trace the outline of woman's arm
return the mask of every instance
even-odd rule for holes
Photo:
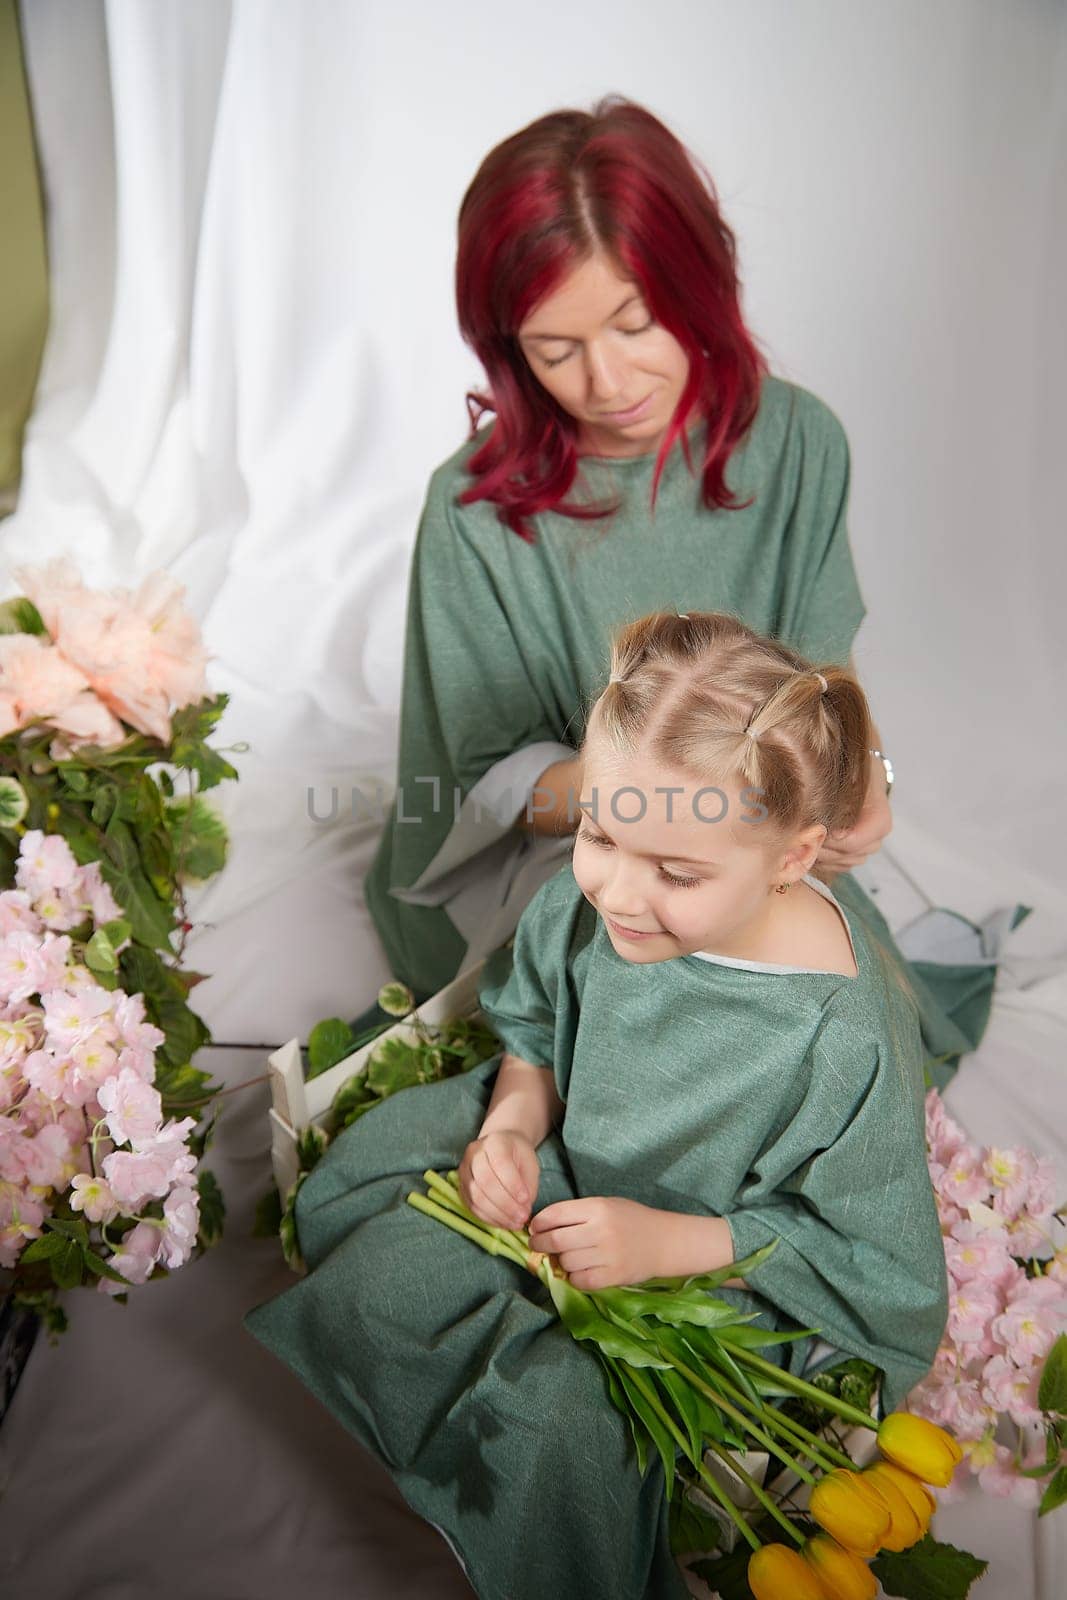
[[[529,806],[519,813],[517,827],[529,832],[560,837],[575,830],[579,817],[577,803],[580,796],[580,762],[575,759],[555,762],[541,774],[533,791]]]
[[[834,874],[858,866],[881,847],[894,825],[887,790],[885,768],[880,758],[870,754],[867,791],[859,816],[852,828],[829,836],[817,858],[814,870],[817,876],[831,879]],[[871,731],[873,749],[882,749],[881,734],[872,720]],[[849,671],[858,678],[854,661],[850,656]]]

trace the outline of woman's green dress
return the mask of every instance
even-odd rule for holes
[[[766,378],[756,420],[728,463],[727,480],[744,509],[707,511],[700,493],[703,422],[688,429],[692,475],[678,441],[662,474],[654,515],[649,508],[656,453],[633,458],[582,458],[583,478],[569,498],[621,502],[609,521],[584,523],[549,512],[538,515],[533,545],[504,527],[488,501],[460,507],[455,498],[471,481],[464,466],[483,436],[462,446],[432,477],[413,555],[406,631],[397,797],[363,887],[393,973],[424,999],[510,938],[525,904],[566,858],[570,844],[514,827],[541,771],[574,753],[583,735],[585,708],[604,686],[611,636],[620,624],[657,609],[726,611],[791,645],[815,664],[846,663],[865,609],[854,570],[846,524],[850,456],[844,431],[833,413],[810,392],[779,379]],[[976,1045],[988,1013],[994,967],[913,963],[909,969],[921,1001],[923,1035],[929,1057],[955,1057]],[[835,880],[835,891],[891,937],[866,893],[849,874]]]

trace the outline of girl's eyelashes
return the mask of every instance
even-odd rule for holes
[[[660,868],[660,874],[670,885],[686,888],[696,886],[704,880],[693,877],[682,877],[676,876],[668,872],[664,868]]]
[[[673,874],[661,867],[659,871],[662,879],[672,886],[685,888],[698,886],[703,880],[699,878],[679,876]],[[580,840],[586,841],[605,848],[614,848],[613,842],[605,836],[590,833],[583,828],[578,830],[575,836],[575,841]]]

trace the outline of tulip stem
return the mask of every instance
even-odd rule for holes
[[[478,1227],[499,1241],[508,1244],[513,1251],[521,1252],[524,1262],[529,1250],[528,1236],[524,1232],[496,1227],[473,1214],[464,1203],[456,1185],[443,1179],[434,1170],[429,1170],[422,1175],[431,1192],[431,1198]]]
[[[728,1400],[720,1390],[714,1389],[660,1344],[656,1341],[656,1348],[683,1377],[748,1432],[771,1453],[777,1456],[799,1477],[813,1486],[815,1482],[815,1477],[760,1427]]]
[[[760,1483],[741,1466],[740,1462],[734,1454],[716,1441],[708,1440],[709,1446],[737,1475],[763,1507],[780,1523],[802,1548],[806,1541],[805,1537],[781,1511]]]
[[[526,1260],[507,1242],[497,1238],[487,1230],[476,1226],[454,1211],[417,1192],[412,1192],[406,1197],[409,1204],[467,1237],[491,1254],[504,1256],[521,1266],[526,1267]]]
[[[750,1349],[738,1349],[733,1352],[736,1360],[773,1379],[782,1386],[817,1403],[822,1408],[834,1411],[844,1419],[877,1432],[880,1424],[872,1415],[813,1385],[766,1360]]]
[[[856,1467],[853,1459],[843,1451],[828,1443],[820,1436],[811,1432],[792,1417],[787,1417],[775,1407],[767,1407],[764,1419],[766,1425],[781,1433],[792,1447],[802,1449],[815,1463],[826,1471],[837,1466],[852,1470]],[[743,1396],[739,1396],[740,1403],[751,1405]]]
[[[722,1506],[754,1551],[761,1548],[761,1543],[745,1518],[738,1510],[723,1487],[705,1465],[701,1458],[693,1463],[702,1480]],[[690,1459],[688,1442],[652,1387],[641,1375],[639,1369],[627,1366],[628,1378],[658,1414],[685,1455]]]

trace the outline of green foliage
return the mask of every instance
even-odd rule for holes
[[[305,1078],[310,1079],[327,1070],[351,1053],[354,1047],[355,1036],[350,1026],[341,1019],[337,1017],[321,1020],[312,1029],[308,1038],[308,1063]]]
[[[722,1542],[722,1530],[718,1520],[703,1510],[690,1496],[691,1482],[680,1472],[676,1478],[675,1492],[669,1503],[669,1526],[671,1550],[676,1556],[717,1550]]]
[[[408,1015],[415,1007],[414,995],[409,987],[399,982],[395,981],[384,986],[379,990],[377,1001],[379,1007],[393,1017],[399,1018]]]
[[[1061,1333],[1054,1342],[1045,1361],[1039,1385],[1038,1404],[1041,1411],[1061,1416],[1067,1415],[1067,1334]]]
[[[0,779],[0,828],[14,829],[27,813],[29,802],[25,790],[16,778],[3,775]]]
[[[228,705],[222,694],[174,713],[171,743],[131,731],[119,747],[108,750],[86,747],[56,760],[54,729],[39,723],[0,739],[0,888],[13,885],[20,837],[31,829],[63,836],[80,866],[96,862],[121,911],[116,919],[95,930],[90,919],[71,932],[82,960],[102,988],[143,995],[146,1019],[161,1030],[165,1040],[156,1052],[156,1080],[166,1117],[200,1116],[219,1090],[191,1061],[211,1035],[204,1022],[189,1006],[188,996],[202,975],[180,969],[186,922],[184,887],[211,877],[225,864],[228,838],[223,823],[199,794],[238,772],[206,743]],[[106,1277],[126,1282],[93,1246],[85,1220],[61,1209],[47,1221],[45,1234],[22,1250],[13,1275],[16,1299],[35,1308],[56,1332],[66,1323],[55,1302],[55,1292]],[[225,1207],[216,1178],[202,1169],[196,1176],[201,1209],[197,1253],[220,1237]],[[20,598],[0,604],[0,633],[45,633],[40,615],[28,600]],[[190,1150],[201,1160],[218,1113],[204,1120],[188,1141]],[[113,1246],[124,1231],[121,1219],[107,1229]],[[187,792],[175,797],[176,778]],[[161,1215],[161,1207],[149,1205],[147,1213]]]
[[[947,1543],[939,1543],[928,1534],[908,1550],[901,1552],[881,1552],[872,1563],[872,1569],[887,1595],[902,1597],[906,1600],[964,1600],[974,1582],[985,1573],[988,1563]]]
[[[27,597],[17,596],[0,603],[0,635],[5,635],[22,633],[42,636],[46,631],[44,623],[35,605]]]
[[[198,1240],[205,1247],[209,1247],[221,1238],[225,1213],[225,1201],[214,1174],[202,1168],[198,1173],[197,1184],[199,1199],[199,1219]]]
[[[174,801],[165,808],[166,825],[173,841],[177,876],[183,884],[199,884],[221,871],[227,860],[228,836],[224,823],[206,802],[198,795]]]
[[[254,1237],[276,1237],[280,1230],[283,1212],[280,1194],[276,1186],[272,1186],[268,1192],[262,1196],[256,1206],[252,1233]]]

